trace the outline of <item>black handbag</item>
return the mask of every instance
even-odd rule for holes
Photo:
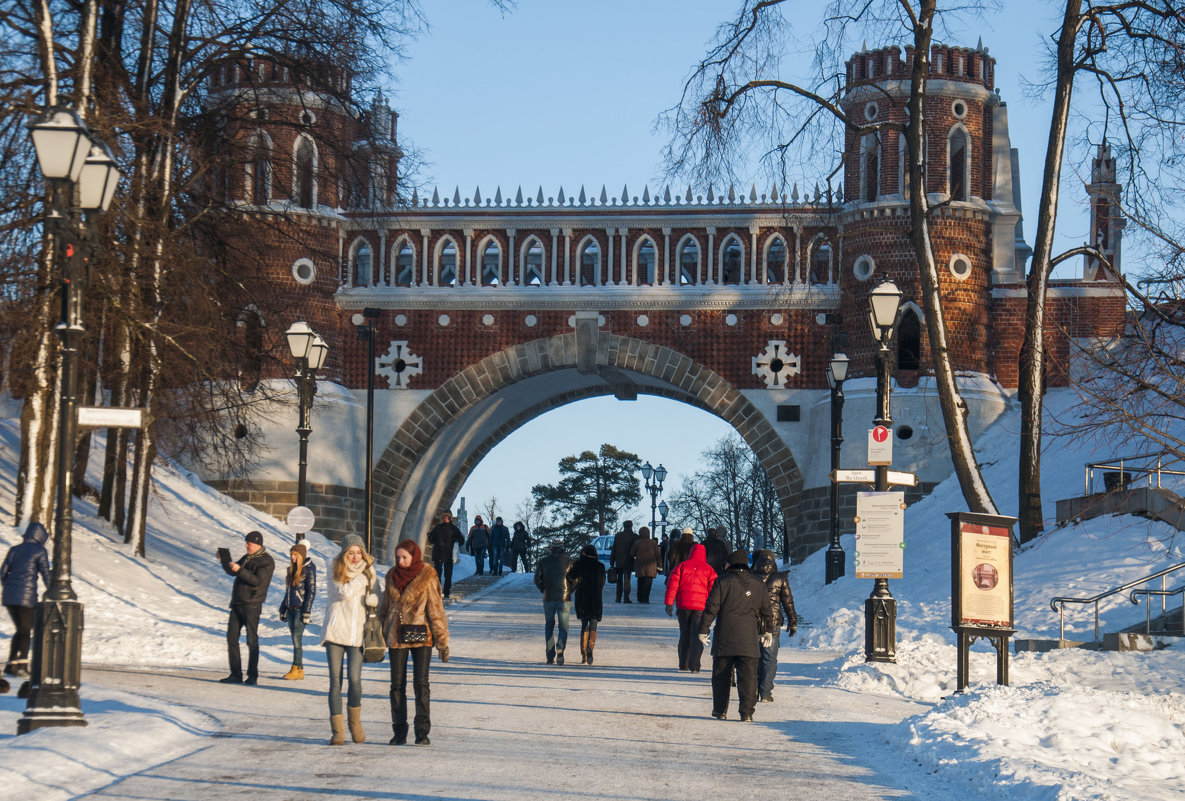
[[[363,638],[363,662],[372,663],[382,662],[387,652],[387,645],[383,634],[381,621],[380,621],[375,607],[367,607],[367,616],[364,623]]]
[[[608,583],[615,584],[619,581],[619,573],[618,568],[614,567],[607,568],[606,578]]]
[[[422,645],[428,642],[428,627],[424,624],[402,624],[401,622],[398,637],[400,644],[413,645]]]

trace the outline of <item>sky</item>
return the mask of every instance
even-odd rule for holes
[[[487,198],[500,186],[504,195],[555,191],[599,193],[602,184],[615,196],[627,184],[632,195],[661,187],[663,134],[654,127],[661,112],[677,103],[689,70],[701,58],[717,26],[731,14],[735,3],[718,0],[521,0],[506,14],[482,0],[434,0],[426,5],[431,30],[408,47],[407,60],[398,67],[400,83],[390,89],[392,106],[400,113],[400,139],[421,150],[428,162],[421,177],[449,197],[457,187],[466,198],[478,187]],[[537,482],[555,482],[558,459],[609,442],[672,471],[667,490],[679,487],[678,476],[694,473],[701,453],[732,430],[717,418],[674,401],[651,399],[629,403],[605,399],[584,401],[546,414],[509,437],[483,460],[460,492],[470,510],[494,496],[504,512],[516,508]],[[1020,150],[1023,202],[1031,216],[1024,229],[1031,245],[1049,115],[1048,96],[1029,97],[1021,78],[1039,79],[1043,31],[1055,31],[1056,11],[1049,4],[1004,0],[1002,12],[969,25],[949,42],[974,47],[980,39],[997,61],[998,87],[1009,108],[1011,139]],[[1080,190],[1063,193],[1060,247],[1074,246],[1085,239],[1088,220],[1078,213],[1086,195]],[[640,522],[649,520],[649,499],[632,517]],[[822,5],[811,1],[797,6],[808,11]],[[758,174],[752,178],[760,187],[769,183]]]

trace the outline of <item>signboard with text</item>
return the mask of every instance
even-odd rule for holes
[[[856,578],[899,578],[903,577],[904,525],[904,492],[858,492],[857,497],[855,566]]]
[[[952,523],[952,626],[956,628],[991,628],[1012,629],[1013,623],[1012,518],[966,513],[951,513]]]
[[[891,465],[893,460],[893,446],[891,429],[882,425],[878,425],[869,430],[868,443],[868,465]]]

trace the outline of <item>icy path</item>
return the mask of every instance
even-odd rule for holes
[[[774,704],[759,704],[755,724],[737,722],[735,698],[724,723],[710,718],[709,671],[694,676],[674,670],[677,627],[663,612],[658,585],[650,605],[607,603],[593,667],[578,665],[578,624],[574,625],[567,666],[544,665],[540,597],[527,576],[518,575],[449,608],[453,660],[432,665],[432,746],[389,747],[388,663],[365,668],[363,714],[368,743],[335,748],[325,746],[328,730],[323,651],[314,647],[306,681],[291,683],[267,676],[258,688],[224,687],[207,671],[133,672],[87,669],[83,682],[143,694],[197,708],[219,720],[224,728],[193,752],[117,781],[89,797],[128,799],[297,799],[328,795],[373,799],[692,799],[704,801],[770,792],[776,797],[848,799],[926,798],[896,785],[894,766],[886,757],[883,728],[925,708],[896,699],[810,686],[819,657],[784,646]]]

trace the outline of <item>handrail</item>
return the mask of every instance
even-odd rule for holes
[[[1166,614],[1166,599],[1177,594],[1182,595],[1182,630],[1185,634],[1185,583],[1171,590],[1165,590],[1135,589],[1129,595],[1129,599],[1133,605],[1139,605],[1136,595],[1143,595],[1146,599],[1146,624],[1145,633],[1151,636],[1151,595],[1160,596],[1162,603],[1162,615]]]
[[[1103,469],[1118,470],[1121,477],[1128,471],[1133,475],[1147,474],[1149,487],[1153,486],[1161,489],[1161,475],[1185,476],[1185,471],[1165,469],[1164,465],[1182,462],[1184,460],[1168,451],[1161,452],[1119,457],[1104,461],[1086,463],[1085,468],[1085,495],[1092,494],[1093,477],[1095,469]],[[1131,466],[1131,462],[1155,459],[1155,466]],[[1155,486],[1153,483],[1152,478],[1155,477]],[[1166,460],[1169,455],[1173,457]]]
[[[1178,570],[1185,569],[1185,561],[1153,574],[1137,579],[1094,596],[1088,598],[1056,597],[1050,600],[1050,605],[1052,610],[1059,613],[1059,639],[1064,639],[1064,617],[1065,605],[1070,603],[1081,604],[1094,604],[1095,642],[1100,642],[1099,625],[1099,602],[1106,598],[1157,578],[1162,578],[1162,591],[1165,591],[1165,576]]]

